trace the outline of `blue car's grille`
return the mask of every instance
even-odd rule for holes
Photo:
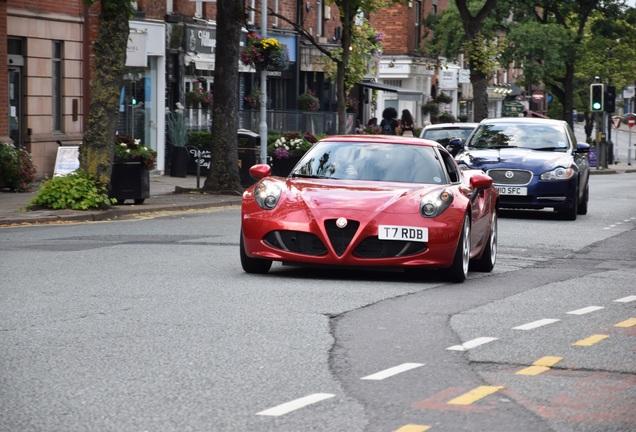
[[[267,234],[264,239],[265,243],[271,247],[296,253],[314,256],[318,256],[326,254],[327,250],[325,246],[318,237],[311,233],[295,231],[284,231],[274,231]]]
[[[361,258],[367,258],[371,259],[378,258],[389,258],[412,255],[424,252],[427,248],[426,243],[405,241],[380,240],[376,237],[368,237],[357,246],[354,252],[355,255]]]
[[[493,180],[494,184],[505,185],[524,185],[529,184],[533,176],[532,172],[526,170],[510,169],[490,169],[487,173]]]

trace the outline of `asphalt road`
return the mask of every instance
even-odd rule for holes
[[[433,273],[418,277],[394,273],[322,271],[275,266],[267,276],[247,275],[241,270],[238,255],[239,210],[235,207],[160,216],[147,215],[125,221],[8,228],[0,229],[0,402],[0,431],[402,431],[628,431],[636,429],[635,334],[636,302],[636,175],[630,174],[592,177],[589,214],[573,222],[559,220],[552,212],[503,212],[500,221],[499,259],[493,274],[472,274],[464,284],[446,284]],[[545,369],[537,375],[516,374],[541,359]],[[590,346],[571,345],[585,339]]]

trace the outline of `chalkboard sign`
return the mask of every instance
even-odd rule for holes
[[[54,176],[62,176],[71,173],[75,171],[79,168],[79,146],[60,146],[57,153],[54,171]]]
[[[211,166],[211,151],[206,149],[201,149],[192,146],[188,146],[188,174],[197,174],[197,166],[200,174],[207,174]]]

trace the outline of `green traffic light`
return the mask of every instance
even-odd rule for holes
[[[593,110],[600,110],[601,108],[601,104],[598,102],[594,102],[592,106]]]

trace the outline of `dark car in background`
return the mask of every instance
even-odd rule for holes
[[[452,140],[456,144],[458,138],[464,143],[474,129],[478,126],[478,123],[441,123],[439,124],[433,124],[425,126],[420,134],[420,138],[432,140],[441,144],[455,156],[460,149],[461,148],[456,145],[449,145]]]
[[[538,209],[551,208],[560,213],[563,219],[576,221],[577,215],[585,215],[588,209],[590,164],[588,160],[589,144],[578,143],[573,131],[565,121],[539,118],[499,118],[483,120],[465,142],[456,141],[450,144],[461,148],[455,158],[462,169],[481,169],[491,177],[500,194],[499,208],[530,209]]]

